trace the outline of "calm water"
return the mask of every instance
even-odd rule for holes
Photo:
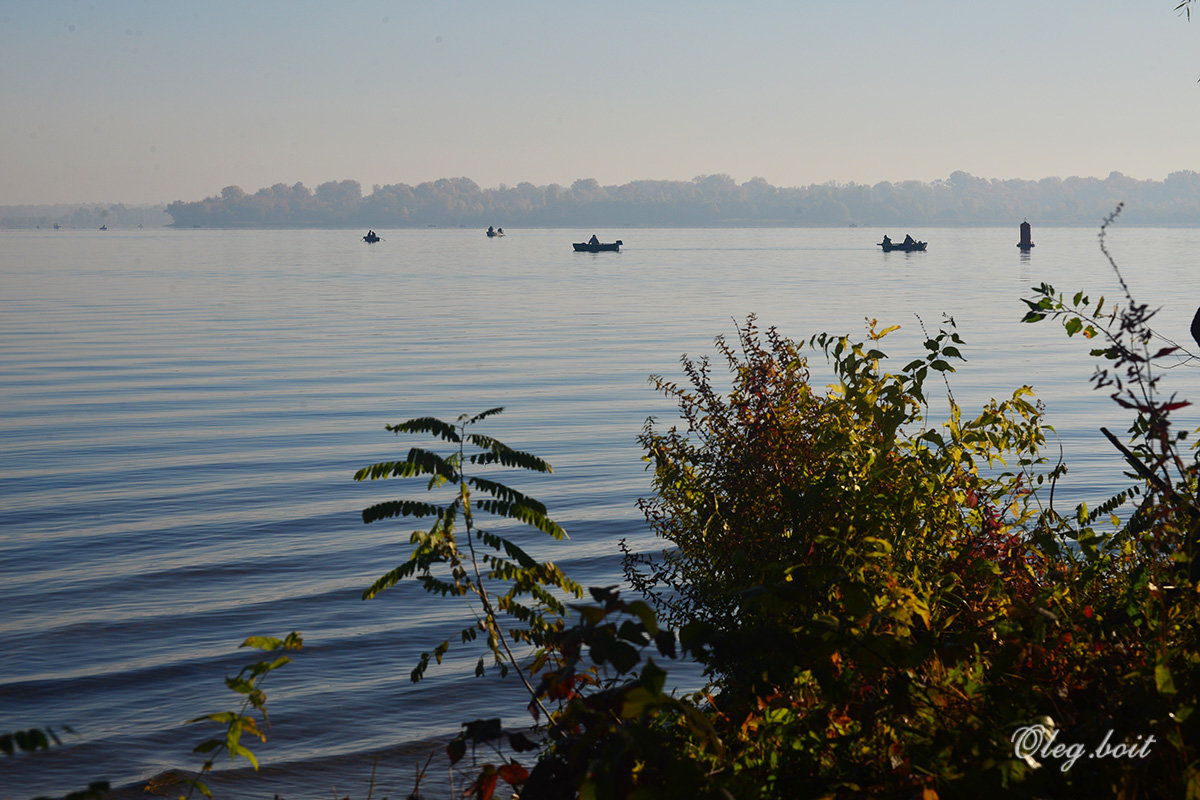
[[[232,706],[221,679],[253,658],[235,647],[245,636],[301,630],[307,647],[267,684],[273,723],[261,774],[226,787],[224,797],[366,797],[370,765],[378,760],[376,795],[406,796],[415,763],[466,720],[493,711],[521,725],[522,696],[513,682],[470,678],[474,659],[452,659],[415,687],[406,678],[415,657],[457,626],[455,608],[403,585],[365,604],[360,591],[406,556],[408,524],[361,524],[360,509],[382,499],[421,494],[394,481],[356,484],[350,476],[362,465],[401,456],[408,446],[382,427],[416,415],[454,416],[503,404],[507,409],[486,431],[554,463],[554,475],[518,479],[569,530],[571,542],[539,548],[586,585],[619,582],[618,539],[653,547],[634,502],[649,486],[635,438],[649,414],[669,421],[673,409],[646,384],[651,372],[677,377],[679,355],[713,353],[712,340],[750,312],[796,339],[823,330],[860,333],[865,316],[904,326],[884,347],[901,364],[921,352],[918,314],[932,330],[945,312],[955,315],[969,361],[953,379],[957,400],[968,408],[1029,381],[1043,398],[1071,469],[1061,503],[1103,499],[1122,472],[1095,428],[1103,424],[1123,429],[1123,417],[1088,387],[1087,346],[1048,325],[1020,325],[1020,297],[1039,281],[1115,296],[1115,280],[1089,229],[1034,229],[1035,251],[1022,258],[1013,229],[922,230],[929,253],[884,255],[873,245],[884,232],[866,229],[646,230],[604,233],[627,242],[621,254],[574,254],[569,245],[591,231],[516,231],[492,241],[477,231],[381,231],[384,242],[366,247],[354,231],[0,231],[0,732],[34,726],[72,726],[61,749],[0,761],[0,799],[67,792],[101,777],[118,786],[199,761],[188,753],[208,729],[181,726],[185,719]],[[1195,351],[1186,331],[1200,298],[1200,231],[1115,228],[1108,239],[1137,298],[1163,306],[1156,327]],[[1194,396],[1200,373],[1183,366],[1167,375],[1170,387]]]

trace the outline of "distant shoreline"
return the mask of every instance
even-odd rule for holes
[[[924,222],[902,221],[873,224],[786,223],[756,222],[692,224],[629,224],[589,223],[550,225],[505,226],[510,233],[525,230],[577,230],[599,228],[614,230],[634,230],[787,229],[805,230],[860,229],[865,231],[890,230],[899,228],[928,229],[1014,228],[1019,224],[1011,220],[1003,222]],[[306,230],[357,231],[369,226],[378,231],[483,231],[483,226],[416,226],[357,225],[301,224],[239,224],[200,226],[183,226],[171,224],[148,226],[126,226],[110,223],[108,231],[155,230],[255,231]],[[0,230],[19,231],[77,232],[98,230],[96,226],[63,226],[56,231],[49,225],[12,224],[0,217]],[[1121,227],[1148,229],[1181,229],[1200,228],[1200,222],[1129,222],[1121,220]],[[1104,221],[1101,217],[1089,222],[1038,222],[1036,229],[1061,229],[1096,228]]]
[[[0,206],[0,228],[52,227],[87,228],[161,227],[235,230],[483,228],[499,225],[511,230],[546,228],[608,228],[931,227],[1008,226],[1027,220],[1036,226],[1097,226],[1122,203],[1122,226],[1200,227],[1200,172],[1178,171],[1161,180],[1138,180],[1113,172],[1107,178],[983,179],[959,171],[932,183],[909,181],[869,185],[832,183],[793,188],[775,187],[758,178],[739,184],[727,175],[702,176],[689,181],[639,181],[604,187],[593,179],[579,179],[570,186],[529,184],[484,189],[468,178],[441,179],[412,186],[406,184],[376,185],[366,196],[357,180],[332,181],[310,189],[301,183],[272,185],[249,193],[235,185],[203,200],[136,206],[94,204]]]

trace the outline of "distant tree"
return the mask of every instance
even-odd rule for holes
[[[625,226],[631,223],[647,226],[774,224],[840,225],[858,221],[877,225],[1014,224],[1027,217],[1044,224],[1091,224],[1118,202],[1126,201],[1126,221],[1144,224],[1200,224],[1200,174],[1187,171],[1171,173],[1165,181],[1139,180],[1114,171],[1105,178],[987,179],[956,170],[946,180],[883,182],[872,185],[827,183],[793,188],[774,187],[759,177],[740,184],[726,174],[700,175],[690,181],[640,180],[621,185],[603,185],[593,178],[580,178],[567,188],[555,183],[541,188],[527,182],[485,190],[468,177],[444,178],[411,186],[404,184],[376,185],[365,198],[357,180],[333,181],[319,185],[315,194],[301,184],[277,184],[248,196],[239,186],[226,186],[219,195],[196,202],[177,201],[166,208],[176,226],[319,225],[348,227],[394,225]]]

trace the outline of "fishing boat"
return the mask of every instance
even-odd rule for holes
[[[502,237],[506,235],[502,228],[497,228],[489,227],[486,233],[487,237],[492,238],[498,237]]]
[[[601,252],[619,252],[619,248],[623,243],[620,239],[610,243],[595,243],[589,242],[573,243],[574,252],[588,252],[592,253]]]
[[[925,251],[927,246],[927,242],[915,241],[908,237],[904,242],[898,243],[893,243],[889,237],[885,235],[883,241],[879,243],[884,252],[899,251],[908,252]]]
[[[381,237],[379,237],[372,229],[367,234],[362,237],[365,242],[372,244],[381,241]]]

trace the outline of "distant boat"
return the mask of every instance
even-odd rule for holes
[[[1020,240],[1017,246],[1023,251],[1027,251],[1035,246],[1031,239],[1031,224],[1026,220],[1021,223],[1020,228]]]
[[[908,241],[899,243],[895,243],[891,241],[890,237],[885,236],[883,241],[878,244],[883,248],[883,252],[899,251],[908,252],[925,251],[927,246],[927,242],[913,241]]]
[[[372,230],[362,237],[365,242],[372,244],[381,241],[381,237],[380,237]]]
[[[497,228],[489,227],[485,234],[490,238],[506,236],[502,228]]]
[[[107,231],[108,229],[106,225],[101,225],[103,226],[100,226],[99,230],[103,231]]]
[[[574,252],[589,252],[593,253],[600,252],[619,252],[619,248],[623,243],[620,239],[612,243],[592,243],[588,242],[580,243],[573,243]]]

